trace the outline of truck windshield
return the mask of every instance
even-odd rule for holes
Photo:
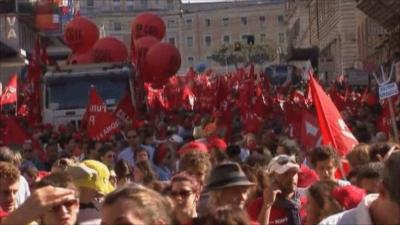
[[[128,88],[129,82],[127,77],[118,77],[93,76],[89,77],[65,77],[58,79],[54,79],[47,84],[46,92],[47,94],[47,107],[55,109],[62,110],[85,108],[88,102],[88,95],[91,84],[95,86],[97,91],[108,106],[115,106],[122,97],[124,93]]]

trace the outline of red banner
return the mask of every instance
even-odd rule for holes
[[[312,76],[310,76],[310,83],[313,100],[314,105],[316,109],[320,128],[323,139],[323,144],[328,145],[332,145],[336,150],[340,156],[346,155],[354,146],[358,144],[357,139],[353,135],[345,123],[335,105],[329,97],[323,90],[322,88]]]
[[[1,96],[0,103],[0,105],[8,104],[12,104],[17,102],[17,74],[14,74],[10,79],[9,83],[8,84],[5,89],[5,90]]]
[[[111,135],[119,131],[119,125],[117,120],[112,113],[107,111],[107,108],[103,101],[96,91],[95,87],[91,87],[89,95],[89,102],[84,116],[87,120],[87,133],[89,138],[93,140],[102,141],[108,140]]]

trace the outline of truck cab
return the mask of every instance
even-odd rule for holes
[[[42,78],[42,114],[43,122],[57,124],[65,123],[73,121],[78,124],[85,112],[88,101],[88,96],[91,85],[95,86],[97,91],[107,106],[108,110],[114,110],[120,100],[127,90],[132,90],[133,84],[132,78],[134,74],[132,67],[127,64],[120,64],[103,63],[99,64],[75,65],[70,65],[62,67],[50,67]]]

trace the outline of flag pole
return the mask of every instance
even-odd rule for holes
[[[19,115],[18,114],[18,77],[17,75],[16,90],[16,99],[15,112],[15,116]]]

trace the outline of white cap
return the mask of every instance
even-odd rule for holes
[[[282,174],[286,172],[291,169],[295,168],[298,172],[300,169],[299,165],[295,162],[294,158],[291,157],[287,155],[278,155],[272,159],[268,165],[267,170],[268,173],[270,173],[274,172],[280,174]]]
[[[170,136],[168,140],[168,141],[179,144],[183,143],[183,141],[184,141],[182,137],[176,134],[174,134]]]

